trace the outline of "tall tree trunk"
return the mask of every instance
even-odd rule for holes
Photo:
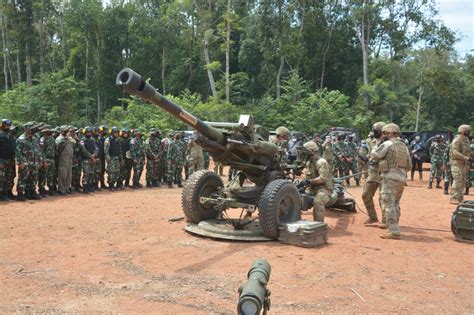
[[[8,73],[7,54],[8,50],[7,48],[5,34],[5,28],[3,12],[0,12],[1,31],[2,33],[2,43],[4,62],[3,68],[4,76],[4,81],[5,91],[8,91]]]
[[[84,82],[85,80],[86,91],[88,88],[89,70],[89,38],[86,38],[86,43],[85,62],[85,77]],[[89,106],[87,101],[86,103],[86,121],[90,122],[89,117]]]
[[[17,48],[16,61],[16,65],[17,73],[18,83],[20,83],[22,82],[21,71],[20,54],[20,48],[18,40],[17,42]]]
[[[39,44],[40,64],[40,74],[42,75],[44,71],[44,48],[45,44],[44,37],[45,30],[44,17],[44,0],[41,0],[41,10],[39,22]]]
[[[165,50],[165,46],[163,46],[162,51],[162,67],[161,71],[162,87],[162,91],[163,95],[166,95],[165,77],[165,75],[166,59]]]
[[[232,3],[231,0],[227,1],[226,23],[226,49],[225,53],[226,57],[225,82],[225,94],[226,102],[229,102],[230,98],[230,50],[231,42],[230,44],[231,24],[231,7]]]
[[[30,48],[28,43],[26,43],[25,51],[26,53],[26,62],[25,60],[26,68],[26,81],[28,86],[32,86],[32,57],[30,52]]]
[[[421,84],[418,91],[419,93],[419,95],[417,104],[416,117],[415,128],[415,132],[417,132],[419,127],[419,119],[421,104],[422,96],[424,92],[424,88]]]
[[[283,70],[284,64],[284,60],[285,60],[283,56],[281,56],[280,59],[280,63],[276,78],[276,96],[277,100],[279,100],[281,96],[281,78]]]
[[[186,87],[189,89],[192,81],[193,75],[193,57],[194,53],[195,33],[195,18],[194,13],[196,8],[195,1],[192,2],[191,24],[191,39],[189,45],[189,73]]]
[[[97,72],[96,76],[97,84],[96,88],[97,90],[96,94],[97,106],[97,122],[101,122],[102,118],[102,110],[103,112],[102,105],[101,97],[100,80],[101,68],[100,49],[101,45],[100,44],[100,39],[99,28],[97,25],[95,29],[96,41],[97,50],[96,57],[96,62]]]
[[[207,31],[206,31],[204,35],[204,52],[205,62],[207,66],[210,64],[209,48],[208,47],[209,43]],[[210,68],[207,68],[207,72],[209,80],[211,90],[213,97],[217,98],[217,93],[214,79],[213,74]]]
[[[322,66],[320,80],[320,89],[323,89],[324,87],[325,70],[326,66],[327,55],[329,51],[332,39],[332,35],[334,27],[334,24],[333,24],[330,29],[327,42],[325,48],[323,52],[322,59]]]

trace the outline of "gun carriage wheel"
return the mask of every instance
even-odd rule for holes
[[[279,233],[279,225],[283,223],[289,223],[299,220],[301,216],[301,203],[299,193],[295,185],[287,180],[282,179],[278,179],[269,183],[265,188],[258,204],[259,212],[259,224],[264,236],[274,239],[278,239]]]
[[[188,182],[183,189],[182,196],[182,207],[185,215],[188,222],[196,224],[204,220],[216,218],[218,214],[218,212],[212,204],[205,205],[201,204],[200,199],[202,197],[210,197],[217,192],[220,188],[225,187],[222,180],[216,173],[206,170],[201,170],[193,173],[190,177]]]

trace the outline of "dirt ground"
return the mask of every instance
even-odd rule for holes
[[[472,294],[474,287],[474,245],[454,241],[450,228],[451,214],[455,207],[448,204],[448,197],[439,189],[427,190],[427,182],[408,181],[402,201],[402,240],[384,240],[378,237],[383,232],[377,226],[363,227],[366,215],[359,210],[356,214],[328,211],[327,222],[330,228],[328,245],[317,248],[308,249],[272,242],[251,243],[219,241],[193,236],[184,231],[185,221],[169,222],[170,218],[181,217],[181,189],[160,188],[98,193],[86,196],[79,194],[66,197],[50,197],[40,201],[0,203],[0,313],[62,313],[66,312],[157,313],[206,313],[235,314],[238,287],[245,282],[248,269],[255,259],[265,257],[273,267],[268,287],[271,291],[271,313],[287,314],[299,313],[472,313],[474,309]],[[362,187],[350,187],[349,191],[361,206]],[[303,214],[304,219],[312,220],[312,214]],[[474,200],[472,193],[467,199]]]

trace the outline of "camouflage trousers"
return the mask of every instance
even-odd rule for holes
[[[380,183],[376,181],[366,181],[364,185],[364,187],[362,195],[362,199],[370,219],[377,220],[378,220],[377,215],[375,208],[374,199],[376,192],[380,187]],[[386,221],[385,213],[384,208],[380,205],[382,212],[382,222],[385,223]]]
[[[121,167],[121,180],[127,182],[125,183],[129,183],[131,176],[131,171],[133,167],[133,160],[126,158],[124,158],[124,161]]]
[[[405,181],[401,181],[390,179],[382,178],[381,189],[381,193],[380,193],[382,209],[385,213],[386,223],[390,232],[398,234],[400,233],[399,227],[400,209],[400,200],[402,196],[405,186]]]
[[[139,157],[136,162],[137,163],[133,162],[133,180],[134,184],[136,181],[137,183],[140,181],[141,175],[143,171],[145,159],[144,157]]]
[[[194,157],[189,160],[189,164],[190,174],[191,174],[195,171],[200,170],[204,168],[204,159],[201,157]]]
[[[94,183],[98,183],[99,181],[103,180],[105,171],[105,161],[99,158],[97,158],[96,161],[96,163],[94,167],[95,170],[95,174]]]
[[[50,188],[55,186],[55,182],[56,166],[55,161],[51,159],[46,159],[45,162],[47,164],[47,168],[43,167],[40,168],[39,171],[38,177],[39,187],[43,189],[47,186],[46,185]]]
[[[354,158],[349,162],[350,161],[346,161],[346,164],[347,166],[345,170],[345,175],[343,176],[349,176],[351,171],[353,175],[358,173],[357,163],[355,159]],[[360,175],[354,176],[354,178],[357,181],[361,180],[360,179]]]
[[[357,161],[357,166],[358,172],[367,172],[368,170],[368,163],[364,161],[360,160]],[[363,174],[364,178],[367,179],[368,175],[369,174]]]
[[[76,159],[73,160],[72,169],[72,185],[74,188],[78,188],[80,186],[81,180],[82,166],[81,161],[79,161]]]
[[[452,185],[453,177],[452,179],[451,166],[450,164],[447,164],[446,167],[444,174],[444,179],[445,183],[448,182]]]
[[[17,192],[33,191],[37,188],[36,187],[38,180],[38,165],[36,164],[28,164],[19,169],[17,187]]]
[[[146,166],[146,181],[149,182],[154,182],[160,180],[161,176],[161,165],[160,160],[147,159]]]
[[[453,180],[453,182],[451,192],[451,197],[456,200],[460,202],[463,201],[463,194],[465,190],[466,186],[467,174],[467,167],[463,165],[462,166],[458,165],[451,165],[451,169]]]
[[[83,187],[87,186],[88,185],[93,185],[95,182],[95,166],[92,162],[92,161],[88,159],[82,161],[82,169],[83,173],[82,178],[82,183]]]
[[[168,173],[168,163],[165,155],[165,157],[160,159],[160,173],[163,178],[163,181],[165,181],[165,178],[163,177],[166,177]]]
[[[7,184],[8,180],[6,176],[7,175],[7,171],[9,161],[8,160],[0,159],[0,192],[3,191],[7,191]]]
[[[347,162],[344,160],[342,160],[342,161],[335,157],[334,162],[333,175],[335,178],[339,178],[347,175],[349,171],[348,169]]]
[[[16,173],[16,166],[15,159],[10,159],[12,160],[7,160],[7,162],[5,170],[5,187],[6,191],[10,192],[13,189],[15,181]]]
[[[432,182],[435,178],[438,182],[439,181],[444,177],[443,169],[442,171],[443,162],[441,161],[432,161],[431,164],[429,181]]]
[[[313,220],[315,221],[324,222],[325,210],[325,208],[326,204],[330,201],[331,191],[325,188],[321,188],[317,190],[310,189],[308,193],[314,196],[313,203]]]
[[[168,161],[168,168],[167,166],[168,171],[167,176],[168,182],[173,182],[178,183],[178,184],[182,182],[182,172],[183,164],[181,161],[169,160]]]
[[[117,156],[113,156],[115,157],[111,157],[107,164],[108,184],[113,184],[120,179],[120,158]]]
[[[207,170],[209,169],[210,161],[209,155],[207,154],[205,154],[203,158],[203,168]]]

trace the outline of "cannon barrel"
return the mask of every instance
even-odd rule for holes
[[[130,94],[135,95],[160,107],[166,111],[203,135],[210,140],[218,143],[223,146],[226,144],[226,140],[225,135],[215,128],[205,123],[179,106],[175,104],[158,92],[156,90],[153,86],[144,80],[141,75],[129,68],[123,68],[118,74],[116,78],[116,85]]]

